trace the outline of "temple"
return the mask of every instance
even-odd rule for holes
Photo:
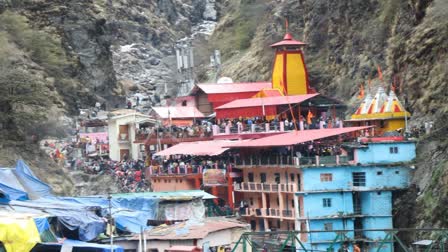
[[[367,95],[350,119],[344,120],[346,107],[341,101],[318,93],[310,84],[302,50],[306,43],[295,40],[288,32],[282,41],[271,45],[275,52],[271,82],[207,84],[197,84],[187,97],[180,97],[171,109],[191,106],[190,110],[201,114],[200,118],[196,116],[178,120],[164,112],[171,108],[155,108],[155,113],[162,115],[165,126],[150,130],[146,135],[146,149],[151,157],[147,175],[155,191],[202,189],[216,196],[215,207],[233,210],[256,231],[293,230],[301,232],[297,237],[306,248],[321,251],[337,251],[340,245],[333,242],[338,239],[358,242],[364,251],[376,251],[381,247],[393,246],[388,242],[383,242],[387,233],[380,231],[364,231],[371,229],[389,229],[393,227],[392,206],[394,192],[408,188],[412,162],[415,157],[415,142],[406,138],[396,130],[406,127],[406,121],[410,116],[392,90],[388,96],[381,87],[374,97]],[[276,252],[275,242],[264,244]],[[346,122],[351,127],[343,127]]]

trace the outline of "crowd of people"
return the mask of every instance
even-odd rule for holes
[[[125,193],[130,192],[141,192],[150,191],[150,185],[145,178],[144,171],[145,166],[144,161],[140,160],[125,160],[120,162],[109,160],[102,159],[98,159],[90,162],[84,162],[72,163],[71,166],[74,169],[81,168],[85,173],[90,174],[105,175],[112,176],[115,180],[120,189],[120,191]]]
[[[199,173],[205,169],[210,169],[214,168],[221,169],[227,169],[227,163],[222,159],[217,159],[196,157],[181,155],[176,156],[172,156],[168,159],[164,159],[158,158],[152,160],[151,167],[153,174],[176,174],[195,173]]]
[[[182,126],[170,125],[154,127],[149,127],[137,129],[137,135],[144,135],[151,138],[164,138],[171,137],[180,138],[203,137],[212,137],[212,125],[206,122],[201,124],[196,124],[189,126]]]

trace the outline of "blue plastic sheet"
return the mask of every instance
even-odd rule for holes
[[[36,227],[37,227],[39,233],[43,233],[45,231],[50,229],[50,226],[46,217],[41,217],[37,218],[34,218],[34,222],[36,223]]]
[[[66,239],[63,244],[69,245],[74,247],[85,248],[94,248],[101,249],[102,252],[107,252],[111,251],[111,246],[107,244],[102,244],[90,243],[74,240]],[[114,252],[124,252],[124,251],[123,247],[117,245],[113,245],[113,248]]]
[[[136,197],[128,197],[126,198],[112,198],[110,203],[112,210],[112,215],[115,221],[116,228],[125,231],[136,233],[138,233],[149,228],[146,224],[148,220],[155,219],[156,214],[158,207],[159,199],[154,198]],[[101,207],[103,216],[107,216],[109,213],[109,200],[104,197],[61,197],[61,199],[65,201],[84,205],[85,206],[96,206]]]
[[[85,241],[90,241],[97,237],[99,234],[104,232],[106,225],[104,219],[96,215],[94,211],[95,208],[90,206],[84,206],[80,204],[72,202],[65,202],[57,198],[47,198],[28,201],[11,201],[10,205],[16,208],[20,208],[22,211],[26,211],[26,208],[33,210],[40,210],[52,216],[57,217],[58,221],[70,230],[77,230],[79,239]]]
[[[8,204],[10,202],[10,198],[8,194],[6,193],[1,189],[0,190],[0,204]]]
[[[5,203],[9,202],[9,200],[29,200],[28,195],[27,193],[10,187],[4,184],[0,183],[0,190],[4,195],[4,197],[1,197],[7,199],[7,202],[1,201]]]
[[[18,160],[16,166],[15,173],[20,182],[29,194],[31,198],[48,197],[52,195],[51,192],[51,187],[37,178],[33,173],[29,167],[25,164],[23,160]]]

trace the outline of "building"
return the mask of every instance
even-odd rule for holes
[[[270,85],[255,83],[249,89],[248,84],[227,84],[197,85],[191,94],[202,101],[195,104],[207,109],[207,114],[214,111],[217,125],[213,125],[213,141],[200,139],[190,143],[168,147],[155,155],[167,157],[163,161],[178,163],[183,155],[190,158],[203,157],[202,161],[211,160],[208,169],[226,171],[226,190],[215,186],[207,188],[206,173],[199,169],[194,171],[179,165],[164,174],[164,188],[180,181],[190,181],[185,177],[192,176],[195,182],[188,182],[190,186],[202,187],[238,210],[242,219],[249,223],[252,230],[261,231],[286,230],[302,232],[299,238],[310,249],[337,251],[336,240],[359,241],[364,249],[371,251],[378,249],[379,242],[387,236],[383,231],[364,231],[370,229],[389,229],[393,227],[392,214],[393,192],[408,188],[412,161],[415,157],[415,143],[398,134],[389,135],[385,133],[404,127],[409,116],[393,92],[387,96],[381,87],[375,97],[367,97],[349,122],[353,127],[344,127],[342,118],[345,107],[340,101],[320,94],[310,86],[302,49],[305,43],[294,40],[288,32],[282,41],[271,45],[276,50]],[[151,170],[150,179],[160,180],[160,175]],[[382,246],[391,247],[387,241]],[[219,168],[219,162],[226,164]],[[197,173],[196,178],[189,173]]]
[[[301,172],[304,182],[296,195],[296,201],[302,204],[296,212],[297,227],[306,227],[310,230],[322,230],[330,232],[318,233],[312,233],[302,237],[310,249],[325,250],[332,245],[337,235],[333,230],[347,230],[344,236],[339,238],[359,242],[365,251],[377,251],[380,243],[386,236],[385,231],[363,231],[371,229],[389,229],[393,228],[392,211],[393,195],[395,191],[405,189],[409,186],[409,182],[411,169],[409,164],[415,157],[415,143],[411,141],[379,141],[347,146],[354,152],[354,165],[331,165],[302,167]],[[390,248],[391,244],[385,241],[384,248]],[[335,244],[333,248],[337,251],[339,244]]]
[[[401,103],[393,90],[390,90],[389,96],[386,94],[383,87],[379,87],[374,97],[373,97],[368,93],[355,112],[347,122],[354,126],[360,126],[371,125],[375,126],[376,135],[382,135],[387,132],[393,132],[397,135],[397,130],[402,134],[407,127],[407,121],[411,115]]]
[[[109,151],[109,158],[115,161],[120,161],[126,158],[131,158],[135,160],[140,159],[144,160],[146,153],[145,151],[144,140],[138,138],[139,132],[143,130],[143,128],[147,128],[156,124],[156,120],[152,119],[150,116],[141,114],[133,110],[119,110],[112,113],[112,115],[108,121]]]
[[[224,218],[205,218],[202,223],[194,223],[180,222],[173,225],[162,225],[145,232],[144,237],[146,241],[146,251],[156,252],[175,251],[208,251],[203,249],[208,248],[212,248],[216,251],[223,251],[227,247],[233,247],[240,237],[242,233],[249,231],[247,224]],[[116,239],[115,244],[121,246],[127,250],[136,252],[139,246],[139,242],[142,238],[141,234],[127,238]],[[190,250],[183,250],[187,247]]]

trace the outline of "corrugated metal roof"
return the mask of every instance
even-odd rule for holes
[[[180,106],[178,107],[151,107],[154,111],[159,117],[163,119],[167,119],[172,118],[170,119],[181,118],[201,118],[205,117],[203,113],[199,111],[196,107],[188,106]]]
[[[318,92],[314,94],[301,95],[289,96],[283,96],[269,97],[257,98],[241,99],[230,102],[216,108],[218,110],[222,109],[237,108],[249,107],[270,106],[299,103],[319,95]]]
[[[222,146],[230,146],[240,141],[218,140],[213,140],[211,141],[184,142],[183,142],[161,151],[156,153],[155,155],[160,156],[181,155],[204,156],[212,156],[219,155],[229,149]]]
[[[235,83],[213,84],[197,84],[196,86],[202,90],[207,94],[216,94],[229,93],[252,92],[257,92],[264,88],[271,88],[272,84],[269,82],[246,82],[244,83]]]
[[[149,192],[133,193],[113,194],[111,195],[115,198],[142,197],[146,197],[161,198],[165,199],[181,197],[202,197],[202,199],[215,199],[216,197],[204,191],[200,190],[177,190],[179,191],[159,192]]]
[[[222,230],[236,228],[243,228],[247,227],[248,223],[243,223],[223,218],[205,218],[203,223],[199,223],[187,224],[187,222],[184,222],[169,226],[165,225],[161,225],[152,229],[149,231],[147,231],[147,240],[184,240],[201,239],[206,238],[208,234]],[[136,235],[131,238],[131,240],[138,240],[139,235]]]
[[[324,138],[365,129],[372,127],[370,126],[364,126],[362,127],[333,128],[325,129],[321,129],[298,131],[294,131],[282,134],[275,135],[267,137],[244,142],[234,144],[230,147],[259,147],[282,146],[288,146],[306,142]]]

